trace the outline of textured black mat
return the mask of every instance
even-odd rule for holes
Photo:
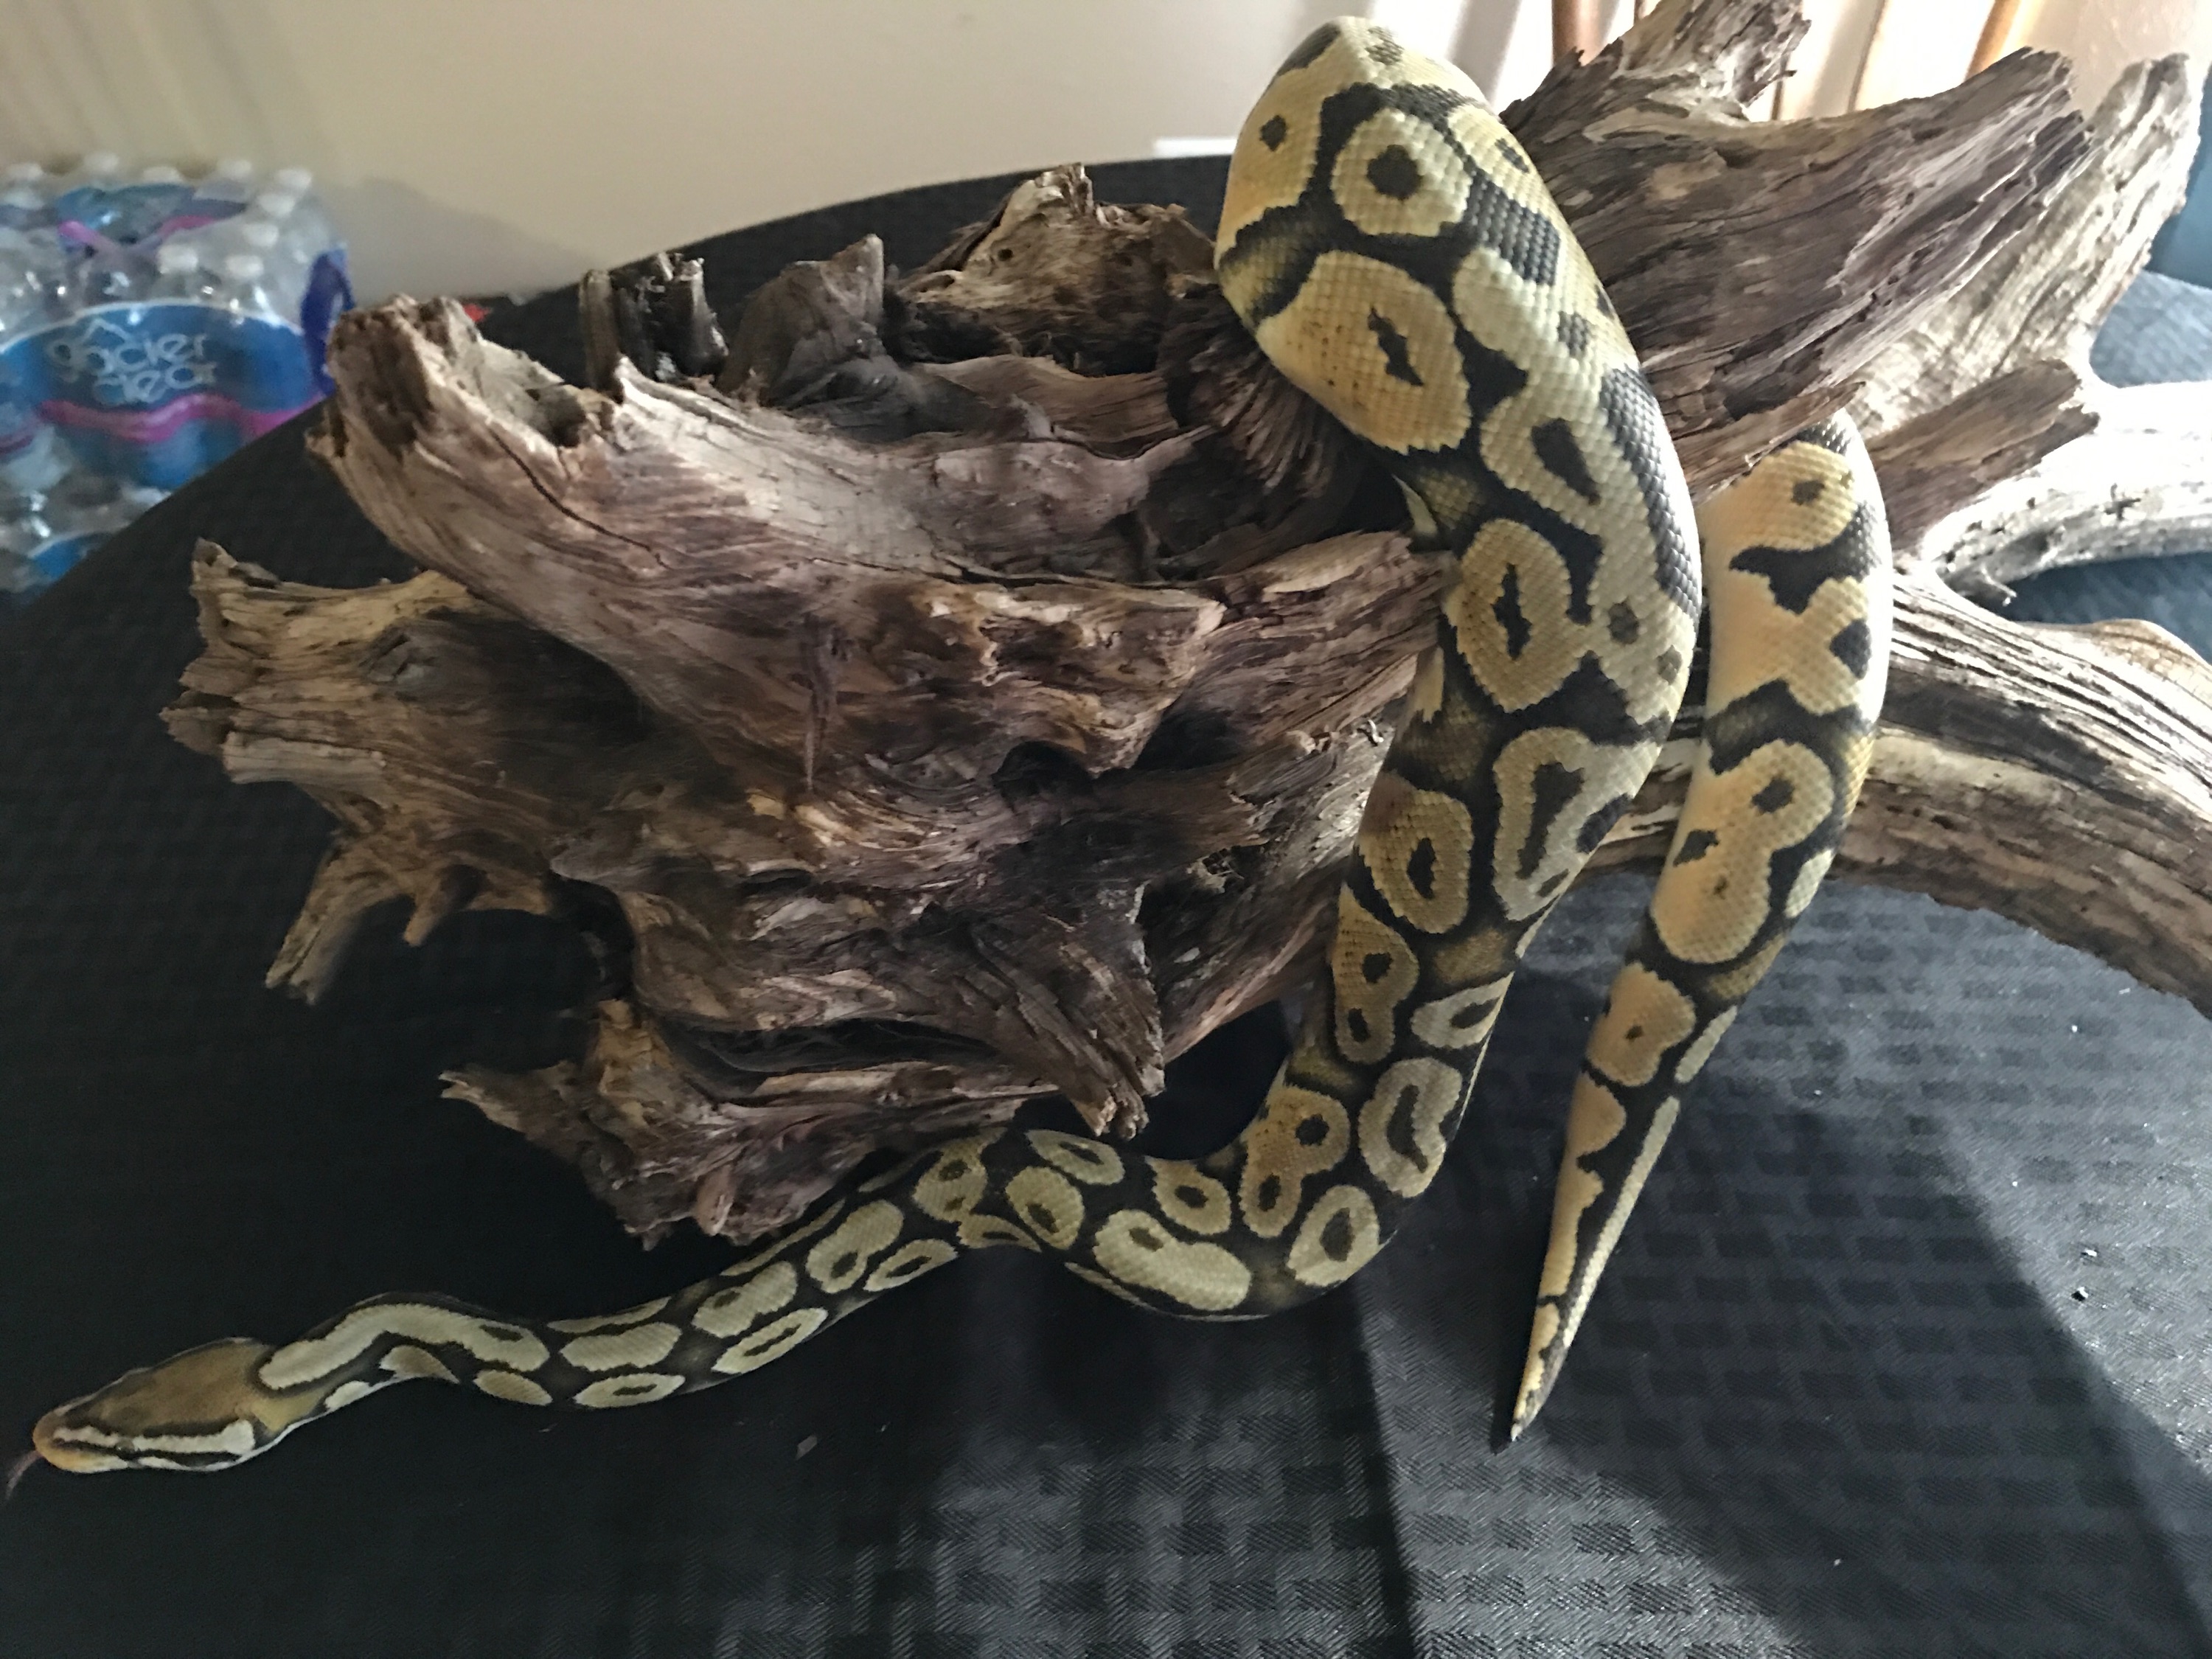
[[[1014,1252],[962,1263],[726,1388],[635,1413],[567,1418],[422,1387],[370,1403],[220,1479],[32,1474],[0,1516],[0,1655],[13,1659],[805,1655],[1138,1659],[1379,1656],[2155,1656],[2212,1653],[2212,1026],[2188,1007],[2001,921],[1882,892],[1830,889],[1702,1080],[1540,1427],[1510,1453],[1490,1449],[1502,1378],[1517,1364],[1573,1061],[1641,892],[1616,880],[1569,902],[1520,983],[1449,1170],[1395,1248],[1346,1291],[1274,1322],[1200,1328],[1148,1318]],[[0,631],[0,1422],[14,1436],[55,1401],[217,1332],[285,1335],[372,1290],[435,1286],[520,1310],[577,1313],[678,1285],[722,1259],[696,1242],[638,1253],[562,1170],[436,1092],[443,1066],[538,1064],[568,1040],[556,1012],[586,982],[580,955],[556,929],[517,917],[463,917],[415,952],[375,927],[323,1007],[304,1010],[258,983],[323,842],[319,812],[288,789],[234,787],[155,719],[197,645],[184,574],[196,535],[301,579],[354,584],[403,569],[285,430],[175,497]],[[727,237],[711,247],[719,298],[872,228],[909,261],[1000,193],[994,180],[854,205]],[[1277,1038],[1259,1019],[1181,1070],[1185,1105],[1225,1130],[1263,1081]],[[1212,205],[1218,162],[1101,168],[1109,194]],[[2212,575],[2178,560],[2158,567],[2168,625],[2212,642]],[[499,331],[574,373],[573,333],[560,298],[508,313]],[[2021,605],[2077,620],[2081,596],[2029,591]]]

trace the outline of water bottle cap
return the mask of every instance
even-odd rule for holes
[[[280,220],[288,216],[296,209],[299,198],[290,193],[280,191],[264,191],[255,198],[252,204],[255,210],[269,220]]]
[[[231,157],[218,161],[213,171],[213,177],[229,181],[241,181],[252,178],[255,171],[254,164],[246,158]]]
[[[82,171],[91,176],[101,178],[111,176],[119,172],[122,167],[121,158],[116,153],[103,150],[89,153],[83,157],[82,163]]]
[[[138,175],[141,182],[168,184],[182,182],[183,175],[177,167],[166,164],[155,164],[144,167]]]
[[[156,257],[158,270],[164,275],[179,275],[197,271],[202,265],[201,250],[187,243],[165,242],[159,247]]]
[[[263,259],[255,253],[235,253],[227,257],[222,264],[223,275],[231,281],[244,283],[258,280],[263,274],[264,267]]]
[[[33,184],[47,177],[46,170],[40,163],[25,161],[9,165],[5,170],[4,177],[9,184],[22,185]]]
[[[252,221],[240,225],[239,234],[250,247],[258,252],[265,252],[276,246],[281,237],[280,228],[276,224],[264,221]]]
[[[278,189],[296,196],[305,195],[313,185],[313,174],[307,168],[294,167],[280,169],[272,175],[272,180]]]

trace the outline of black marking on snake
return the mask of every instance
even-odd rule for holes
[[[1518,146],[1510,138],[1501,135],[1494,142],[1494,148],[1498,156],[1516,170],[1524,173],[1532,171],[1531,165],[1521,153]]]
[[[1273,1210],[1280,1200],[1282,1188],[1280,1177],[1271,1174],[1262,1178],[1255,1192],[1258,1207],[1263,1212]]]
[[[1271,151],[1279,149],[1287,136],[1287,125],[1281,114],[1271,118],[1259,130],[1257,135],[1262,143]]]
[[[1508,654],[1517,659],[1532,637],[1534,629],[1519,602],[1518,568],[1509,564],[1501,577],[1499,595],[1492,608],[1504,637]]]
[[[1430,839],[1423,838],[1415,847],[1407,859],[1405,868],[1406,878],[1412,887],[1424,900],[1433,900],[1437,857],[1436,849]]]
[[[1339,38],[1339,29],[1334,22],[1322,24],[1305,38],[1283,62],[1277,74],[1307,67],[1318,59]]]
[[[1328,1126],[1325,1118],[1316,1115],[1303,1118],[1294,1129],[1294,1138],[1303,1146],[1312,1146],[1322,1144],[1328,1137]],[[1350,1018],[1360,1018],[1359,1011],[1352,1011]],[[1361,1035],[1364,1041],[1364,1031]]]
[[[1127,1237],[1132,1243],[1146,1251],[1156,1252],[1164,1248],[1165,1243],[1158,1236],[1149,1229],[1139,1225],[1132,1225],[1128,1231]]]
[[[1808,444],[1827,451],[1832,453],[1849,459],[1854,452],[1853,432],[1842,416],[1832,416],[1803,429],[1790,439],[1790,444]]]
[[[1381,104],[1421,118],[1435,127],[1460,155],[1467,155],[1449,127],[1449,116],[1473,101],[1466,94],[1447,88],[1429,84],[1407,84],[1378,89]]]
[[[1354,1242],[1353,1229],[1348,1212],[1340,1208],[1324,1225],[1319,1241],[1322,1250],[1332,1261],[1340,1262],[1348,1258]]]
[[[1238,232],[1232,246],[1217,254],[1217,268],[1225,285],[1257,274],[1255,290],[1249,297],[1248,326],[1255,329],[1288,306],[1304,286],[1319,254],[1340,245],[1340,234],[1325,215],[1305,202],[1272,208]]]
[[[1363,958],[1361,967],[1363,976],[1370,984],[1378,983],[1388,975],[1393,959],[1387,952],[1370,952]]]
[[[1532,878],[1542,864],[1553,823],[1577,797],[1583,784],[1583,773],[1556,762],[1547,761],[1539,765],[1531,778],[1529,816],[1525,838],[1518,850],[1516,872],[1522,881]]]
[[[1367,49],[1373,61],[1385,68],[1395,68],[1403,61],[1404,47],[1395,38],[1386,33],[1378,33],[1370,38]]]
[[[1202,1190],[1194,1187],[1186,1185],[1175,1188],[1175,1195],[1178,1200],[1193,1208],[1200,1208],[1205,1205],[1206,1195]]]
[[[1548,288],[1557,281],[1561,254],[1561,236],[1556,225],[1516,199],[1480,172],[1474,175],[1470,187],[1468,221],[1476,242],[1493,248],[1526,283]]]
[[[1419,1100],[1421,1091],[1417,1085],[1407,1084],[1401,1087],[1386,1121],[1385,1140],[1389,1146],[1417,1168],[1426,1172],[1429,1161],[1415,1141],[1413,1132],[1413,1109]]]
[[[1527,283],[1548,287],[1556,281],[1562,257],[1562,233],[1555,222],[1497,184],[1462,146],[1445,124],[1451,113],[1471,100],[1438,88],[1413,86],[1383,88],[1359,83],[1333,94],[1322,106],[1313,183],[1303,201],[1323,198],[1342,146],[1368,118],[1388,107],[1416,116],[1435,127],[1440,142],[1466,161],[1469,195],[1462,221],[1430,237],[1396,239],[1382,247],[1345,220],[1332,230],[1337,246],[1359,246],[1419,276],[1447,297],[1451,290],[1451,276],[1472,246],[1490,246]]]
[[[1347,1010],[1345,1016],[1346,1026],[1356,1041],[1364,1043],[1370,1040],[1370,1029],[1363,1011],[1357,1009]],[[1304,1144],[1316,1144],[1317,1139],[1310,1140],[1304,1133],[1306,1125],[1301,1124],[1297,1138]]]
[[[1863,617],[1847,625],[1829,641],[1828,649],[1856,678],[1864,678],[1871,659],[1872,636],[1868,622]]]
[[[1598,398],[1614,441],[1632,470],[1645,503],[1647,520],[1657,555],[1656,579],[1661,588],[1688,614],[1695,615],[1700,607],[1700,583],[1695,549],[1689,545],[1674,511],[1674,501],[1663,459],[1671,452],[1662,415],[1641,371],[1624,366],[1607,372],[1601,384]]]
[[[1621,795],[1610,799],[1587,817],[1577,834],[1576,842],[1578,851],[1586,856],[1593,853],[1632,802],[1632,796]]]
[[[1403,334],[1390,319],[1376,309],[1370,307],[1367,319],[1368,325],[1386,360],[1386,373],[1392,378],[1417,387],[1426,384],[1412,363],[1408,342]]]
[[[1392,143],[1370,160],[1366,169],[1367,180],[1378,194],[1397,202],[1409,199],[1419,191],[1424,181],[1420,168],[1403,146]]]
[[[1493,995],[1455,1011],[1446,1022],[1449,1028],[1455,1033],[1472,1030],[1482,1023],[1497,1006],[1499,1000],[1498,995]]]
[[[1731,559],[1729,568],[1764,578],[1776,605],[1795,614],[1803,614],[1815,592],[1831,580],[1863,580],[1875,572],[1879,549],[1868,509],[1862,504],[1835,538],[1814,549],[1784,549],[1762,545],[1744,549]]]
[[[1791,501],[1796,505],[1806,506],[1818,501],[1825,491],[1825,481],[1817,477],[1806,477],[1795,482],[1791,489]]]
[[[1542,422],[1531,430],[1531,442],[1534,453],[1546,468],[1585,501],[1594,505],[1601,500],[1601,492],[1570,423],[1561,417]]]
[[[1593,742],[1611,745],[1650,742],[1663,738],[1671,723],[1665,719],[1638,720],[1632,714],[1622,687],[1603,671],[1594,653],[1586,653],[1555,692],[1516,719],[1542,726],[1570,726]]]
[[[1607,626],[1610,637],[1617,644],[1626,645],[1633,643],[1640,635],[1641,623],[1634,607],[1628,600],[1615,602],[1607,613]]]
[[[1468,438],[1462,441],[1461,454],[1480,465],[1479,435],[1483,421],[1498,404],[1524,392],[1530,380],[1527,370],[1513,359],[1483,344],[1462,329],[1458,334],[1460,354],[1473,416]],[[1444,294],[1449,294],[1449,270],[1417,273],[1430,280],[1431,289],[1443,281]],[[1485,465],[1483,484],[1506,487]]]
[[[506,1342],[520,1342],[526,1340],[526,1333],[508,1327],[488,1324],[483,1327],[483,1334],[496,1340]]]
[[[1686,832],[1671,862],[1675,865],[1688,864],[1700,860],[1719,842],[1719,835],[1709,830],[1697,829]]]
[[[1745,694],[1724,708],[1707,713],[1703,738],[1715,774],[1730,772],[1765,745],[1779,741],[1800,746],[1820,757],[1838,754],[1850,735],[1868,729],[1868,723],[1853,705],[1826,714],[1806,711],[1784,682],[1777,679]]]
[[[1771,815],[1781,811],[1795,799],[1796,787],[1785,778],[1778,775],[1772,778],[1751,798],[1750,805],[1762,813]]]
[[[850,1273],[858,1262],[857,1252],[848,1252],[838,1257],[832,1265],[829,1277],[834,1279],[842,1278]]]
[[[1580,359],[1587,349],[1591,327],[1587,319],[1577,313],[1563,313],[1559,318],[1556,331],[1561,344],[1572,356]]]

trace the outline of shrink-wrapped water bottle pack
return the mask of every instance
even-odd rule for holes
[[[288,167],[263,176],[246,161],[227,161],[196,179],[159,164],[127,176],[118,156],[95,153],[64,174],[22,162],[0,173],[0,606],[37,592],[137,514],[228,453],[312,404],[328,391],[325,353],[332,321],[352,303],[343,246],[306,170]]]

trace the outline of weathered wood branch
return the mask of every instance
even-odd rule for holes
[[[1749,120],[1744,108],[1778,74],[1805,27],[1798,7],[1753,0],[1669,0],[1584,67],[1563,65],[1505,118],[1538,163],[1632,331],[1698,493],[1718,487],[1801,427],[1834,411],[1875,356],[1923,323],[1997,248],[2008,245],[2081,165],[2088,151],[2084,125],[2069,110],[2066,65],[2050,53],[2020,52],[1943,94],[1826,118],[1784,123]]]
[[[2020,236],[1875,360],[1852,405],[1895,497],[1893,542],[1903,563],[1923,563],[1966,592],[2002,598],[2010,582],[2061,564],[2212,548],[2212,400],[2192,386],[2112,387],[2090,368],[2089,346],[2100,324],[2148,258],[2155,233],[2185,198],[2197,144],[2197,82],[2178,56],[2134,65],[2111,88],[2092,120],[2087,163],[2044,204],[2029,233]]]
[[[738,1238],[778,1224],[872,1150],[918,1145],[1057,1091],[1104,1130],[1137,1123],[1166,1060],[1303,976],[1434,601],[1439,562],[1410,545],[1396,492],[1257,353],[1212,285],[1205,240],[1175,209],[1102,206],[1079,168],[1033,179],[917,272],[888,270],[874,239],[783,273],[732,317],[711,316],[696,263],[660,258],[584,283],[585,386],[483,341],[456,306],[397,301],[344,320],[317,452],[423,574],[361,592],[300,589],[204,548],[194,575],[208,643],[169,719],[240,779],[289,779],[329,806],[340,827],[270,979],[314,995],[374,906],[404,899],[418,939],[457,908],[499,905],[568,915],[599,944],[606,976],[587,1053],[532,1077],[461,1073],[457,1094],[564,1158],[642,1235],[685,1221]],[[1743,118],[1802,27],[1786,0],[1671,0],[1589,65],[1562,70],[1510,116],[1584,238],[1655,377],[1698,487],[1715,488],[1807,418],[1836,406],[2005,254],[2092,151],[2055,59],[2018,55],[1944,98],[1789,127]],[[1845,862],[1850,874],[2001,910],[2212,1006],[2203,829],[2212,748],[2201,665],[2155,672],[2174,647],[2141,633],[2056,635],[1985,618],[1922,580],[1907,594],[1892,718]],[[1969,383],[1889,429],[1881,462],[1901,523],[1916,534],[2039,459],[2075,414],[2075,371],[2036,359]],[[1663,766],[1601,866],[1655,855],[1680,781]]]

